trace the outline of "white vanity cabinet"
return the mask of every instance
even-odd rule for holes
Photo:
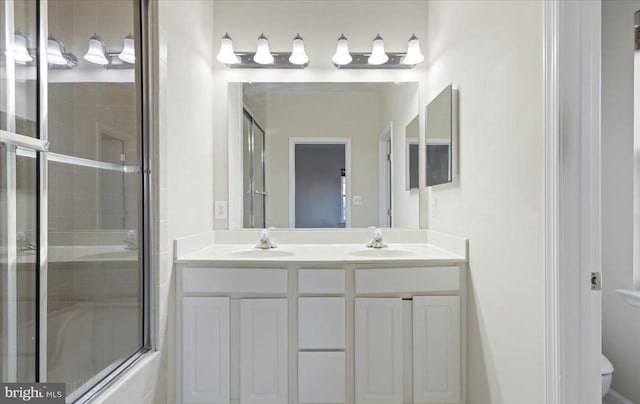
[[[249,261],[243,263],[196,265],[185,262],[178,263],[178,403],[243,404],[463,404],[465,400],[465,263],[432,266],[425,262],[347,263],[292,262],[276,267]]]

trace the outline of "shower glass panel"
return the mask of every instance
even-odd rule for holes
[[[245,228],[266,228],[265,214],[267,193],[266,188],[265,165],[265,132],[248,111],[244,109],[243,126],[243,162],[244,168],[243,173],[244,195],[243,199],[244,223]]]
[[[47,381],[66,383],[70,400],[80,397],[111,372],[145,347],[143,291],[143,218],[141,214],[143,202],[141,91],[139,59],[134,65],[104,66],[90,63],[82,58],[87,49],[89,39],[96,31],[105,43],[108,56],[116,59],[126,34],[133,33],[136,47],[140,46],[138,30],[140,0],[48,0],[49,33],[65,44],[66,50],[78,56],[78,66],[70,71],[50,69],[48,82],[49,192],[48,238],[49,242],[47,341]]]
[[[37,309],[38,239],[37,225],[38,211],[38,184],[36,155],[34,151],[18,147],[17,143],[29,142],[31,138],[37,137],[37,90],[38,86],[36,70],[37,55],[35,51],[38,25],[35,0],[14,1],[0,0],[0,127],[2,137],[0,141],[0,382],[24,382],[36,380],[38,313]]]

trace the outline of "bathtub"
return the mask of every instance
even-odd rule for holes
[[[73,401],[110,372],[119,364],[139,348],[142,340],[141,331],[141,311],[137,302],[127,301],[107,301],[98,303],[84,302],[50,313],[48,319],[47,348],[47,366],[48,370],[47,381],[52,382],[66,382],[67,402]]]

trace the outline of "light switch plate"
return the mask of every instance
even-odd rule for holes
[[[228,205],[227,201],[215,201],[215,207],[214,211],[215,215],[215,219],[227,219],[227,211]]]
[[[358,195],[354,195],[353,198],[353,205],[362,205],[362,196]]]

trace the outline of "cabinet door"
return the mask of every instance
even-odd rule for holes
[[[402,359],[402,300],[398,298],[357,298],[355,306],[355,358],[356,404],[401,404],[403,400]]]
[[[225,297],[185,297],[183,301],[183,319],[182,344],[183,362],[182,366],[183,398],[183,403],[204,403],[221,404],[230,402],[229,363],[229,299]]]
[[[240,304],[240,400],[242,404],[287,404],[288,398],[288,378],[287,305],[287,299],[243,299]]]
[[[413,305],[414,393],[414,403],[459,403],[461,394],[460,313],[460,301],[458,296],[430,296],[428,297],[414,297]]]

